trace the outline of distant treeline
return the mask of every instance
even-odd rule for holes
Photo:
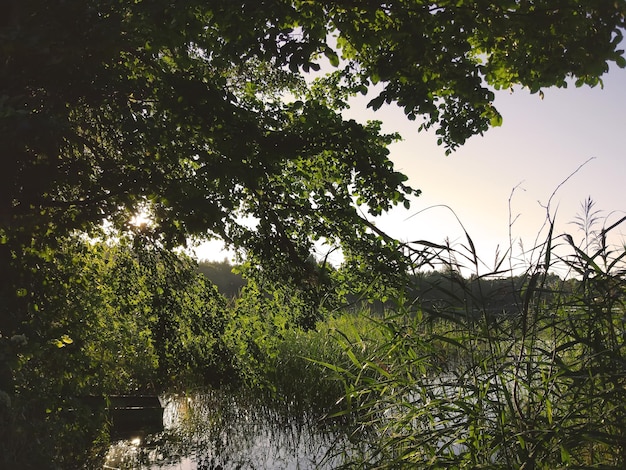
[[[430,271],[418,273],[410,277],[410,285],[408,289],[407,296],[415,307],[435,316],[444,311],[449,315],[451,311],[472,317],[512,314],[519,311],[526,301],[523,286],[530,281],[528,274],[510,277],[493,278],[487,277],[480,278],[475,276],[465,277],[454,271]],[[236,271],[236,267],[226,260],[220,262],[203,260],[198,263],[198,271],[216,286],[221,294],[230,299],[238,297],[242,287],[246,285],[246,280]],[[550,297],[574,292],[578,284],[577,280],[564,280],[555,274],[538,274],[545,289],[545,296]],[[369,310],[381,313],[387,306],[378,301],[369,304]],[[359,304],[358,295],[352,295],[346,300],[350,304]]]
[[[549,273],[536,273],[533,280],[528,274],[508,277],[480,277],[472,276],[468,278],[454,271],[431,271],[412,276],[408,297],[426,313],[430,313],[436,316],[445,311],[449,316],[452,312],[472,318],[487,316],[502,316],[513,315],[520,312],[529,299],[525,297],[525,286],[532,282],[539,283],[543,286],[543,301],[553,301],[555,297],[562,297],[573,292],[578,284],[575,280],[562,280],[558,275]]]
[[[198,263],[198,271],[202,274],[218,288],[219,292],[227,298],[231,299],[238,296],[242,287],[246,285],[246,281],[240,273],[233,272],[234,266],[226,260],[220,262],[203,260]]]

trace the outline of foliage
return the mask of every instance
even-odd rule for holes
[[[267,375],[272,368],[272,364],[278,353],[279,347],[289,332],[300,328],[303,318],[316,317],[315,307],[306,302],[298,292],[293,293],[289,287],[272,286],[272,290],[267,290],[251,279],[233,302],[231,320],[225,332],[225,341],[232,354],[236,370],[249,386],[274,387],[267,379]]]
[[[365,346],[367,342],[381,339],[378,322],[370,317],[371,313],[365,309],[354,312],[346,312],[319,322],[314,330],[305,331],[298,329],[287,331],[278,346],[276,355],[272,358],[266,379],[273,387],[273,395],[267,400],[277,399],[293,418],[310,414],[325,418],[341,409],[340,402],[344,392],[343,383],[335,368],[349,368],[353,366],[342,345],[343,341],[348,340]],[[326,366],[333,364],[332,369]]]
[[[217,384],[231,379],[232,369],[222,336],[228,321],[225,301],[209,283],[196,272],[195,265],[189,258],[161,249],[156,241],[144,234],[138,234],[133,238],[127,236],[105,242],[92,241],[77,237],[60,241],[59,250],[44,252],[32,249],[24,263],[38,268],[21,278],[21,297],[29,314],[20,326],[20,333],[10,338],[0,337],[0,355],[14,359],[8,381],[1,388],[9,403],[3,403],[3,425],[0,433],[1,465],[14,466],[54,462],[66,468],[73,468],[86,457],[85,452],[97,438],[105,445],[108,438],[101,436],[104,416],[94,420],[94,413],[82,401],[85,397],[117,394],[154,393],[167,389],[183,388],[197,382]],[[17,394],[12,396],[3,391],[12,382]],[[76,454],[77,442],[83,442],[83,448]],[[39,441],[37,449],[29,447]]]
[[[597,230],[597,240],[583,240],[581,246],[597,247],[588,253],[573,243],[571,236],[549,238],[542,247],[539,265],[531,266],[516,288],[519,301],[515,310],[496,315],[488,308],[489,296],[482,308],[478,277],[473,284],[457,275],[448,279],[457,286],[447,294],[461,302],[444,304],[428,318],[422,311],[406,312],[381,322],[385,340],[372,343],[373,348],[364,349],[357,343],[345,342],[346,352],[357,367],[341,369],[346,389],[346,411],[356,416],[360,439],[367,442],[365,455],[352,458],[354,468],[511,468],[526,469],[579,468],[622,468],[626,462],[626,415],[622,412],[625,395],[626,315],[626,250],[605,245],[606,235],[626,219]],[[556,281],[547,271],[563,262],[580,276],[574,281]],[[568,245],[572,254],[567,257],[556,255]],[[587,225],[581,227],[585,237],[596,229]],[[458,311],[469,303],[474,308]],[[565,239],[565,246],[557,246],[560,239]],[[467,259],[477,259],[474,252]]]
[[[496,6],[480,1],[316,2],[293,0],[223,2],[200,0],[133,2],[6,0],[0,20],[0,142],[4,157],[0,186],[0,417],[34,416],[33,423],[46,422],[44,401],[88,390],[137,390],[199,375],[218,381],[232,373],[220,333],[253,360],[236,368],[248,372],[267,331],[281,333],[288,321],[310,328],[318,320],[329,279],[360,281],[360,293],[378,292],[388,298],[409,262],[397,243],[367,220],[417,195],[390,161],[388,146],[400,136],[382,133],[380,122],[357,123],[340,115],[352,96],[372,92],[371,108],[396,102],[410,119],[423,118],[422,128],[436,126],[440,142],[450,150],[501,121],[491,89],[521,84],[535,93],[548,86],[599,84],[610,63],[626,66],[620,49],[626,4],[622,1],[592,3],[575,0],[507,1]],[[248,286],[246,309],[255,312],[248,333],[226,328],[222,298],[192,271],[188,262],[168,251],[194,237],[219,238],[244,251],[251,266],[260,266],[259,282],[280,280],[284,285],[273,302],[263,287]],[[140,210],[149,213],[155,228],[122,241],[119,250],[105,243],[91,247],[69,238],[77,233],[96,235],[103,219],[128,232],[130,216]],[[341,248],[347,264],[334,273],[309,262],[312,245],[320,240]],[[307,73],[323,66],[332,72],[313,80]],[[14,436],[11,426],[1,426],[2,438]],[[290,306],[271,311],[286,298]]]
[[[283,277],[305,270],[312,243],[321,238],[341,242],[349,255],[390,254],[396,248],[364,221],[356,206],[374,216],[398,204],[408,205],[408,195],[415,194],[389,160],[387,147],[398,136],[381,134],[379,122],[360,124],[339,115],[351,95],[372,91],[370,107],[377,109],[385,103],[398,103],[410,119],[424,118],[423,127],[437,126],[441,142],[451,149],[501,121],[490,86],[500,88],[521,84],[534,92],[552,85],[564,87],[571,76],[577,84],[597,85],[611,62],[626,65],[620,49],[625,6],[623,1],[592,4],[578,0],[508,1],[495,6],[481,1],[439,2],[316,2],[291,0],[224,2],[188,0],[174,4],[168,1],[128,2],[9,0],[0,24],[0,84],[0,137],[6,157],[0,183],[1,238],[13,245],[2,251],[20,250],[34,236],[41,240],[91,226],[106,217],[121,225],[140,207],[147,209],[169,244],[182,244],[191,235],[219,237],[254,254],[254,261],[265,263]],[[306,72],[319,70],[322,65],[333,72],[308,84]]]
[[[625,65],[619,46],[625,10],[624,1],[595,4],[574,0],[527,2],[510,1],[496,7],[477,1],[432,4],[408,0],[394,3],[285,1],[227,3],[199,0],[131,2],[9,0],[0,21],[0,84],[0,139],[5,157],[0,184],[0,292],[6,313],[0,320],[2,338],[21,335],[21,325],[32,317],[20,284],[38,264],[29,252],[56,250],[60,239],[76,230],[93,230],[105,217],[121,229],[140,208],[148,212],[166,247],[184,244],[189,236],[218,237],[247,252],[250,264],[264,266],[264,275],[297,284],[318,274],[308,261],[313,243],[322,240],[343,247],[348,276],[361,277],[366,287],[382,273],[404,273],[407,262],[394,242],[366,220],[398,204],[407,205],[415,191],[406,185],[406,177],[394,169],[387,146],[399,136],[382,134],[380,122],[358,123],[339,114],[351,96],[372,90],[371,108],[394,102],[402,106],[409,118],[424,116],[424,126],[438,125],[441,141],[451,149],[500,120],[488,86],[507,87],[519,83],[534,91],[550,85],[565,86],[570,76],[579,84],[597,85],[610,62]],[[307,83],[307,73],[323,66],[330,66],[332,73]],[[16,358],[8,357],[2,376],[9,375]]]

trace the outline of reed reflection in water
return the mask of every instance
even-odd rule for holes
[[[289,403],[282,403],[255,396],[249,393],[220,390],[208,390],[185,396],[174,395],[163,397],[165,403],[164,418],[164,432],[148,436],[141,442],[121,441],[111,445],[104,468],[124,470],[137,469],[147,470],[160,469],[166,470],[271,469],[333,469],[341,465],[347,456],[359,446],[349,441],[347,431],[337,423],[322,419],[309,412],[295,413]]]

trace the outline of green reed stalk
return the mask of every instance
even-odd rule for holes
[[[413,299],[397,309],[397,314],[380,320],[378,331],[384,335],[375,340],[339,338],[351,366],[334,369],[344,380],[346,409],[356,417],[355,433],[366,443],[365,452],[347,466],[357,468],[491,468],[495,469],[622,468],[626,465],[626,305],[626,248],[607,247],[607,233],[623,222],[625,218],[598,232],[586,226],[582,248],[574,244],[572,236],[554,236],[551,221],[546,241],[535,250],[537,260],[522,275],[510,276],[508,283],[503,280],[500,266],[488,275],[475,275],[467,279],[459,274],[465,269],[456,259],[465,259],[477,273],[478,256],[469,235],[462,255],[451,247],[429,244],[430,252],[421,247],[418,254],[430,264],[438,257],[444,272],[412,287]],[[568,267],[572,276],[563,280],[550,273],[559,264]],[[507,285],[509,304],[498,303],[498,289]],[[580,220],[598,221],[595,211]],[[597,242],[586,239],[597,232]],[[432,300],[432,292],[437,292],[438,300]],[[559,254],[569,247],[570,255]]]

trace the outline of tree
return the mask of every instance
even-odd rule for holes
[[[76,230],[88,230],[106,218],[122,227],[139,208],[148,210],[165,245],[183,244],[189,236],[217,237],[248,251],[250,262],[265,265],[265,272],[287,280],[308,277],[312,244],[321,238],[340,243],[349,266],[367,271],[403,272],[404,261],[394,240],[390,240],[361,214],[377,215],[419,192],[406,185],[406,177],[394,169],[387,146],[399,136],[382,134],[379,122],[361,124],[340,115],[351,95],[374,92],[370,105],[375,110],[387,102],[401,105],[409,119],[423,119],[422,128],[437,127],[440,143],[450,150],[501,121],[491,89],[521,84],[535,93],[548,86],[566,86],[571,76],[577,85],[597,85],[610,62],[625,66],[621,43],[626,1],[592,2],[579,0],[501,1],[497,5],[479,0],[430,2],[404,0],[395,2],[278,0],[227,2],[204,0],[132,2],[8,0],[0,17],[0,141],[3,158],[0,187],[0,296],[3,301],[0,331],[4,338],[20,333],[28,298],[24,294],[32,268],[23,263],[25,251],[54,249],[57,239]],[[306,74],[324,65],[333,72],[310,83]]]
[[[183,390],[193,385],[232,382],[239,378],[231,352],[224,341],[230,317],[226,301],[196,268],[195,262],[187,256],[164,250],[141,233],[132,237],[125,235],[99,242],[78,237],[69,237],[60,241],[59,248],[45,253],[29,251],[26,265],[38,267],[28,278],[31,284],[20,293],[26,304],[20,326],[21,334],[0,338],[0,363],[4,368],[8,364],[16,380],[11,395],[6,392],[6,383],[1,384],[0,405],[0,468],[85,468],[95,440],[108,435],[105,417],[96,412],[104,404],[103,395],[160,393],[164,390]],[[101,402],[88,401],[84,398],[101,396]]]
[[[406,185],[406,177],[394,169],[387,146],[399,136],[382,134],[379,122],[363,124],[342,118],[341,112],[352,95],[371,92],[373,110],[389,102],[400,105],[409,119],[422,119],[422,128],[436,126],[440,143],[450,151],[501,121],[492,89],[521,84],[534,93],[547,86],[566,86],[570,77],[579,85],[597,85],[611,61],[624,68],[626,61],[619,49],[626,10],[626,1],[546,0],[502,0],[495,4],[481,0],[376,2],[361,0],[324,1],[290,0],[219,1],[205,0],[110,2],[91,0],[5,0],[0,13],[0,145],[3,166],[0,177],[0,404],[4,407],[16,393],[15,366],[24,333],[39,319],[33,299],[45,292],[39,260],[53,257],[65,235],[97,226],[106,218],[121,228],[138,209],[151,212],[158,242],[170,247],[184,243],[190,236],[218,237],[247,251],[249,262],[263,265],[265,274],[288,280],[305,279],[311,286],[311,244],[322,238],[341,245],[348,266],[367,272],[403,272],[405,261],[397,245],[366,219],[398,205],[409,205],[409,196],[420,193]],[[332,72],[311,82],[308,73],[324,66]],[[42,341],[53,332],[42,331]]]
[[[534,93],[549,85],[566,86],[568,76],[578,84],[596,85],[612,60],[623,67],[626,62],[617,46],[621,40],[626,3],[561,0],[485,2],[480,0],[447,2],[400,1],[396,2],[272,0],[228,3],[202,0],[131,2],[9,0],[0,28],[1,138],[4,156],[0,187],[1,228],[4,240],[41,238],[74,229],[85,229],[106,217],[122,222],[142,205],[149,208],[160,231],[172,243],[183,243],[189,235],[216,236],[268,258],[283,260],[283,266],[307,259],[314,239],[341,240],[348,254],[381,243],[379,232],[361,244],[364,234],[373,232],[357,211],[355,202],[374,216],[396,204],[408,204],[407,196],[415,193],[389,161],[386,146],[398,136],[381,135],[379,123],[363,125],[340,117],[349,96],[371,90],[375,95],[368,105],[376,110],[385,103],[398,103],[410,119],[423,119],[423,127],[438,126],[439,141],[450,150],[501,121],[491,89],[521,84]],[[307,86],[305,72],[318,70],[327,61],[334,68],[331,74]],[[252,226],[240,223],[242,216],[254,220]]]

